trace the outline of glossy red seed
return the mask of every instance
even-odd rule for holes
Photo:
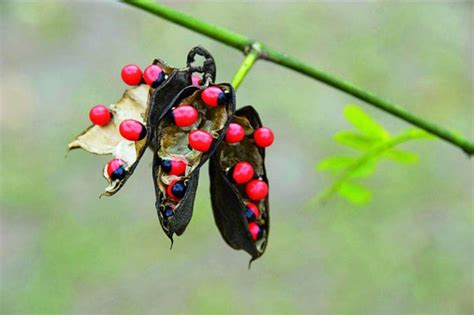
[[[132,141],[136,141],[141,140],[146,136],[146,129],[144,125],[138,121],[133,119],[128,119],[121,122],[119,127],[119,131],[122,137],[123,137],[128,140]]]
[[[118,179],[122,179],[125,175],[125,170],[126,164],[122,159],[116,158],[111,160],[110,160],[107,165],[107,173],[109,177],[113,180]]]
[[[262,127],[257,129],[254,133],[254,140],[257,146],[262,147],[267,147],[271,145],[273,143],[274,139],[274,135],[271,129],[264,127]]]
[[[142,80],[142,71],[140,67],[134,64],[131,64],[124,66],[121,71],[121,77],[124,82],[128,85],[134,86],[140,84]]]
[[[159,84],[163,80],[164,76],[163,70],[157,65],[149,65],[149,66],[145,68],[143,76],[145,83],[154,88],[156,88]]]
[[[249,208],[251,212],[252,212],[256,219],[257,218],[259,217],[259,210],[257,206],[253,203],[251,202],[247,202],[246,205],[247,208]]]
[[[212,135],[208,132],[203,130],[194,130],[189,134],[188,139],[190,146],[194,149],[201,152],[207,152],[210,148],[212,144],[213,140],[213,139]]]
[[[228,143],[237,143],[241,141],[244,138],[245,134],[244,130],[242,126],[236,123],[230,123],[226,133],[225,141]]]
[[[237,184],[241,184],[245,183],[249,181],[253,178],[254,174],[254,169],[250,163],[243,161],[245,162],[239,162],[234,166],[233,171],[232,177]]]
[[[247,185],[246,184],[245,191],[248,197],[249,198],[254,201],[258,201],[266,197],[268,193],[268,186],[266,182],[262,180],[258,179],[250,181]]]
[[[222,103],[223,103],[224,97],[225,97],[224,93],[220,88],[213,86],[212,86],[203,90],[201,94],[201,97],[205,104],[211,107],[215,107]]]
[[[171,169],[169,173],[170,175],[174,175],[179,176],[184,175],[187,165],[187,164],[185,161],[181,160],[172,160],[171,163]]]
[[[182,105],[180,106],[175,108],[172,112],[175,123],[178,127],[186,127],[191,125],[197,120],[198,116],[198,111],[193,107],[189,105]]]
[[[97,105],[93,107],[92,107],[89,113],[89,117],[92,123],[96,125],[103,126],[107,125],[110,121],[111,117],[111,114],[108,108],[102,105]]]
[[[253,222],[248,224],[248,228],[253,240],[255,241],[257,240],[260,233],[260,227],[255,223]]]
[[[192,84],[199,87],[200,85],[201,77],[194,75],[193,75],[191,79],[192,79]]]

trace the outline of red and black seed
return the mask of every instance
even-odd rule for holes
[[[119,127],[119,131],[122,137],[123,137],[128,140],[133,141],[137,141],[141,140],[145,138],[147,133],[146,127],[140,122],[136,120],[132,119],[128,119],[121,122]]]
[[[156,88],[164,81],[165,77],[164,71],[157,65],[151,65],[144,69],[144,71],[143,76],[146,83],[153,88]]]
[[[248,224],[248,228],[253,240],[255,241],[259,239],[263,236],[263,230],[257,223],[253,222],[252,222]]]
[[[248,202],[247,201],[244,214],[248,222],[252,222],[256,221],[259,216],[259,212],[258,208],[254,203]]]
[[[126,164],[122,159],[116,158],[108,162],[107,167],[107,173],[110,179],[113,180],[121,180],[125,177],[126,173]]]
[[[174,160],[163,159],[160,163],[163,171],[164,172],[170,175],[174,175],[179,176],[184,175],[184,174],[186,170],[187,164],[185,161],[176,159]]]
[[[174,181],[170,183],[170,184],[167,188],[167,193],[171,198],[172,199],[178,201],[182,198],[183,198],[186,192],[186,184],[182,181]]]

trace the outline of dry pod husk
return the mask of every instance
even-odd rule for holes
[[[229,179],[228,172],[237,162],[248,161],[254,168],[254,178],[259,178],[268,184],[265,166],[265,149],[260,147],[256,146],[252,137],[254,131],[262,126],[259,116],[255,109],[249,105],[236,111],[232,122],[240,124],[246,133],[243,140],[236,144],[222,143],[210,160],[209,168],[211,200],[215,221],[222,236],[228,245],[237,250],[242,249],[252,256],[252,262],[264,253],[268,241],[269,231],[269,195],[258,201],[249,200],[245,193],[245,185],[239,185]],[[259,214],[255,221],[261,230],[258,239],[254,240],[249,229],[249,223],[245,215],[247,202],[253,202],[258,208]]]
[[[228,84],[211,84],[204,87],[189,86],[182,90],[164,110],[168,115],[159,122],[155,137],[155,152],[153,164],[153,179],[155,184],[156,198],[156,206],[160,222],[164,231],[171,240],[174,234],[181,235],[185,230],[192,216],[194,200],[197,188],[200,168],[215,151],[222,141],[228,126],[232,119],[235,108],[235,96],[233,88]],[[171,116],[173,110],[184,104],[191,106],[197,110],[198,114],[197,118],[189,127],[178,127]],[[202,152],[190,147],[189,134],[197,130],[205,131],[212,136],[212,143],[207,151]],[[216,87],[224,92],[225,98],[222,104],[212,107],[205,105],[202,99],[202,92],[209,87]],[[162,165],[163,160],[177,160],[184,161],[187,166],[184,174],[179,176],[167,174]],[[169,186],[177,182],[184,185],[185,193],[179,198],[174,198],[169,192]]]
[[[125,172],[124,176],[119,179],[111,179],[107,171],[107,164],[104,168],[103,175],[109,184],[101,195],[111,196],[116,193],[125,183],[133,173],[147,147],[152,143],[152,136],[154,133],[154,122],[159,114],[157,103],[158,98],[165,103],[168,103],[175,95],[180,90],[191,83],[191,69],[187,68],[181,70],[175,69],[167,65],[162,61],[157,59],[152,63],[161,67],[165,75],[163,82],[154,89],[146,84],[141,84],[135,87],[127,89],[120,100],[116,103],[109,106],[112,118],[108,124],[104,126],[92,125],[75,138],[68,146],[69,150],[81,148],[87,151],[96,154],[105,155],[112,154],[114,158],[121,159],[125,163],[124,168]],[[119,131],[119,127],[122,121],[132,119],[141,123],[146,129],[146,135],[143,139],[136,141],[130,141],[122,137]]]

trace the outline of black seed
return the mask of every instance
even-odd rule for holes
[[[165,119],[173,123],[174,124],[176,124],[173,112],[173,110],[168,111],[165,115],[164,119]]]
[[[163,82],[164,78],[164,72],[162,71],[159,75],[157,79],[153,82],[151,86],[153,87],[151,88],[156,88]]]
[[[256,217],[252,210],[248,207],[246,207],[246,209],[244,213],[245,217],[247,218],[248,222],[254,222],[256,219]]]
[[[172,167],[172,163],[171,160],[162,160],[161,162],[161,166],[163,170],[165,173],[169,173],[170,172]]]
[[[225,93],[223,92],[221,92],[218,97],[218,105],[222,105],[226,103],[227,97]]]
[[[142,128],[139,135],[139,140],[141,140],[145,138],[147,134],[147,130],[145,126],[143,125],[142,124]]]
[[[166,207],[162,212],[164,217],[168,218],[174,215],[174,212],[172,208],[170,207]]]
[[[186,185],[181,181],[177,181],[179,182],[175,182],[171,190],[172,194],[177,198],[181,198],[185,195],[186,189]]]
[[[125,177],[126,173],[125,167],[121,166],[115,170],[110,176],[111,179],[114,180],[121,180]]]

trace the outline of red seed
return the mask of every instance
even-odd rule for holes
[[[133,141],[138,141],[143,139],[146,135],[146,129],[144,125],[138,121],[133,119],[128,119],[121,122],[119,127],[119,131],[122,137],[123,137],[128,140]]]
[[[246,186],[245,189],[247,195],[250,199],[254,201],[258,201],[266,197],[268,193],[268,186],[266,182],[262,180],[258,179],[250,181]]]
[[[226,133],[225,141],[228,143],[237,143],[241,141],[244,138],[245,134],[244,130],[242,126],[236,123],[230,123]]]
[[[97,105],[93,107],[92,107],[89,113],[89,117],[92,123],[96,125],[103,126],[107,125],[110,121],[111,117],[111,114],[108,108],[102,105]]]
[[[198,75],[193,75],[191,79],[192,79],[192,84],[199,87],[200,85],[200,81],[202,80],[201,77],[197,76]]]
[[[172,165],[171,170],[169,174],[179,176],[184,175],[184,174],[186,170],[187,164],[185,161],[181,160],[172,160]]]
[[[223,91],[219,88],[214,86],[212,86],[203,90],[201,94],[201,97],[205,104],[211,107],[215,107],[224,103],[225,101],[225,95]]]
[[[197,120],[198,116],[198,111],[193,107],[189,105],[182,105],[180,106],[175,108],[172,112],[175,123],[178,127],[186,127],[191,125]]]
[[[203,130],[194,130],[189,134],[188,139],[190,146],[194,149],[201,152],[207,152],[210,148],[212,144],[213,140],[213,139],[212,135],[208,132]]]
[[[248,224],[248,228],[252,237],[253,240],[256,241],[258,239],[261,229],[256,223],[253,222]]]
[[[254,174],[254,169],[250,163],[243,161],[245,162],[239,162],[234,166],[233,171],[232,177],[237,184],[241,184],[245,183],[249,181],[253,178]]]
[[[149,66],[145,68],[143,76],[146,83],[147,84],[152,87],[155,88],[164,80],[164,73],[162,69],[157,65],[149,65]]]
[[[271,145],[273,143],[274,139],[274,135],[271,129],[265,127],[261,127],[256,130],[254,134],[254,139],[257,146],[262,147],[267,147]]]
[[[126,168],[126,164],[122,159],[116,158],[111,160],[110,160],[107,165],[107,173],[109,177],[113,180],[119,180],[124,178],[126,173],[125,166]]]
[[[140,67],[134,64],[131,64],[124,66],[121,71],[121,77],[124,82],[128,85],[134,86],[140,84],[142,80],[142,71]]]

